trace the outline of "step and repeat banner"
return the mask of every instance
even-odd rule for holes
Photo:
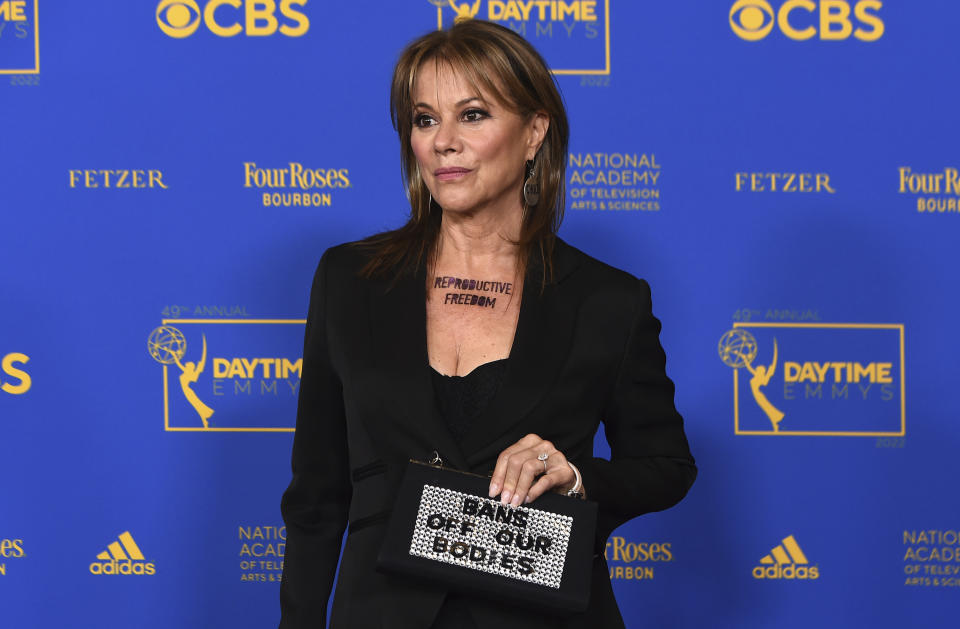
[[[275,627],[286,534],[278,509],[289,468],[308,292],[317,261],[327,247],[401,224],[408,212],[387,105],[392,66],[406,42],[459,16],[496,21],[521,33],[543,53],[558,77],[572,123],[563,239],[650,282],[671,378],[701,476],[680,506],[631,521],[611,536],[605,556],[628,627],[950,627],[960,608],[960,505],[955,487],[960,408],[957,390],[960,303],[955,259],[960,243],[960,133],[957,38],[960,4],[950,0],[501,0],[135,0],[0,0],[0,606],[2,627]],[[600,433],[597,456],[610,453]]]

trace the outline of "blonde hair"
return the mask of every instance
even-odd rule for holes
[[[531,44],[510,29],[489,22],[471,19],[458,22],[447,30],[431,32],[411,42],[402,52],[394,70],[390,96],[391,118],[400,140],[402,175],[411,206],[410,218],[403,227],[368,237],[357,244],[373,250],[373,255],[362,271],[363,276],[372,277],[394,269],[397,274],[414,269],[436,243],[440,225],[441,210],[431,199],[430,193],[422,179],[410,141],[414,122],[413,90],[420,71],[428,61],[448,66],[474,88],[492,96],[505,107],[525,119],[542,110],[549,118],[547,133],[534,159],[534,183],[539,184],[540,200],[535,206],[528,206],[521,197],[523,213],[519,244],[518,269],[524,270],[534,246],[539,248],[544,261],[544,285],[552,276],[552,256],[554,240],[562,220],[565,202],[565,169],[570,127],[558,87],[544,60]]]

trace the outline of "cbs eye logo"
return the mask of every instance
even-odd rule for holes
[[[885,24],[877,14],[884,4],[879,0],[785,0],[776,12],[767,0],[737,0],[730,9],[729,20],[731,28],[738,37],[747,41],[759,41],[768,36],[776,25],[785,36],[796,41],[810,40],[818,35],[820,40],[846,40],[852,36],[862,41],[875,41],[881,38],[885,30]],[[856,29],[851,13],[857,22]]]
[[[180,39],[188,37],[196,32],[202,23],[214,34],[221,37],[232,37],[241,33],[251,36],[269,36],[278,32],[289,37],[299,37],[309,30],[309,20],[305,14],[294,9],[293,5],[304,6],[309,0],[208,0],[202,11],[196,0],[160,0],[156,10],[156,20],[159,27],[167,36]],[[277,16],[278,10],[280,15],[289,22],[281,23]]]
[[[201,18],[200,9],[195,0],[161,0],[156,11],[157,24],[164,33],[171,37],[178,38],[184,38],[193,34],[200,25]]]
[[[741,38],[748,41],[756,41],[762,39],[768,35],[772,29],[775,21],[773,9],[766,0],[737,0],[730,11],[730,25],[734,32]]]

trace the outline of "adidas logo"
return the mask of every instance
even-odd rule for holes
[[[819,569],[816,565],[810,566],[809,561],[792,534],[782,540],[781,544],[772,549],[770,553],[760,560],[760,565],[755,566],[752,573],[755,579],[762,579],[813,580],[819,578]]]
[[[97,575],[154,575],[156,572],[154,563],[145,561],[145,557],[128,530],[118,536],[118,540],[109,544],[106,550],[96,556],[97,561],[90,564],[89,568],[91,573]]]

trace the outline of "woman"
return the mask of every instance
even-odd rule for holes
[[[562,100],[544,61],[525,40],[504,27],[473,20],[422,37],[406,47],[395,69],[390,103],[413,213],[402,228],[329,249],[323,254],[312,285],[293,457],[293,479],[281,502],[288,540],[281,589],[282,627],[323,627],[345,526],[349,527],[336,585],[330,626],[351,628],[622,627],[602,551],[612,529],[640,514],[667,508],[683,497],[697,475],[667,377],[647,283],[590,257],[555,237],[564,205],[563,183],[568,131]],[[386,522],[407,460],[427,459],[439,455],[448,466],[481,474],[493,470],[489,494],[517,506],[548,492],[581,491],[600,504],[590,606],[586,613],[558,617],[377,572],[375,565]],[[610,461],[592,457],[594,435],[602,419],[612,454]]]

